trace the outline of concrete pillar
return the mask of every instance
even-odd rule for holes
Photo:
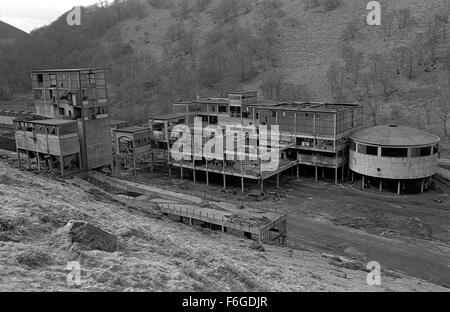
[[[366,176],[362,175],[362,190],[366,189],[365,188],[365,177]]]
[[[209,186],[209,175],[208,166],[208,162],[206,158],[206,185]]]
[[[193,172],[193,182],[196,183],[196,171],[194,167]]]
[[[193,225],[192,218],[189,218],[189,225],[192,226]]]
[[[240,163],[241,175],[241,190],[243,194],[244,192],[244,175],[243,162],[241,159]]]
[[[156,171],[155,170],[155,166],[154,153],[151,153],[152,168],[151,171],[152,172]]]
[[[226,189],[226,181],[225,166],[226,168],[225,161],[225,156],[224,154],[223,163],[223,179],[224,189]]]
[[[379,184],[379,191],[382,192],[383,187],[382,180],[380,177]]]
[[[16,150],[18,158],[18,167],[20,170],[21,166],[21,158],[20,153],[18,148],[16,148]]]
[[[335,171],[335,185],[338,185],[338,169],[336,166]]]
[[[64,175],[64,157],[62,156],[60,156],[60,165],[61,175]]]
[[[297,179],[300,179],[300,165],[297,165],[296,168]]]
[[[28,168],[30,171],[31,167],[31,160],[29,152],[27,150],[27,156]]]
[[[80,171],[81,172],[83,172],[82,162],[82,158],[81,153],[82,152],[78,153],[78,163]]]
[[[315,180],[318,181],[318,168],[316,164],[315,169]]]
[[[264,190],[264,179],[261,179],[260,182],[261,190],[261,194]]]
[[[168,168],[169,170],[169,178],[171,178],[172,174],[172,167],[170,164]]]
[[[401,182],[399,179],[398,184],[398,189],[397,194],[400,195],[401,195]]]
[[[425,181],[423,178],[421,181],[421,193],[424,193],[424,185]]]
[[[41,171],[41,167],[40,156],[38,152],[37,154],[37,160],[38,166],[38,170]]]
[[[136,176],[136,155],[134,150],[133,151],[133,176]],[[133,148],[134,149],[134,146]]]

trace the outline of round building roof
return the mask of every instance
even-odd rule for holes
[[[351,135],[351,139],[358,142],[383,146],[421,146],[435,144],[439,142],[440,138],[437,136],[415,128],[405,126],[391,125],[383,125],[369,128],[359,131]]]

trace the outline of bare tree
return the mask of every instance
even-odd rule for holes
[[[387,13],[386,13],[383,18],[383,22],[382,24],[384,36],[384,41],[386,41],[388,40],[386,39],[391,37],[395,22],[395,18],[393,14]]]
[[[413,22],[413,18],[411,14],[411,10],[409,8],[405,8],[400,10],[395,13],[396,21],[397,19],[397,24],[399,29],[404,29],[410,26]]]
[[[379,54],[372,54],[368,56],[369,62],[369,77],[374,88],[381,86],[383,94],[386,98],[390,95],[396,90],[394,84],[394,79],[395,73],[392,69],[393,65],[389,59]]]
[[[395,68],[397,76],[400,77],[404,69],[404,67],[406,63],[407,53],[407,49],[409,49],[405,46],[401,46],[392,50],[390,57],[390,59]]]
[[[378,123],[378,117],[380,109],[380,104],[376,98],[374,97],[370,97],[372,98],[367,98],[364,103],[367,108],[367,110],[369,113],[371,117],[373,125],[377,125]]]
[[[347,23],[343,35],[343,39],[346,40],[350,40],[355,39],[359,31],[360,23],[359,25],[359,20],[355,19]]]
[[[423,104],[423,110],[425,114],[425,116],[426,124],[429,125],[431,124],[431,116],[433,111],[434,105],[434,103],[432,99],[426,99],[422,102]]]
[[[434,110],[434,111],[442,123],[444,134],[444,138],[445,136],[448,140],[448,122],[450,118],[450,96],[448,90],[442,94],[441,95],[435,103]]]
[[[282,73],[278,71],[272,71],[267,73],[264,77],[260,86],[260,87],[263,92],[265,98],[271,100],[280,98],[282,90],[282,87],[285,82],[285,75]]]
[[[438,31],[442,33],[442,38],[444,42],[446,41],[447,33],[447,26],[449,23],[449,12],[444,12],[437,13],[434,18],[434,22],[436,27],[437,27]]]
[[[327,72],[327,76],[328,84],[330,85],[331,91],[333,98],[337,99],[341,99],[343,98],[344,76],[344,71],[342,67],[336,62],[333,62],[330,66]]]

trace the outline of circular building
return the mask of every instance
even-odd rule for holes
[[[419,186],[422,193],[426,187],[427,189],[432,176],[436,174],[440,138],[439,137],[418,129],[404,126],[392,125],[383,125],[370,128],[357,132],[350,136],[351,143],[349,165],[352,172],[352,177],[356,173],[362,176],[362,189],[366,184],[377,180],[381,192],[383,185],[389,186],[395,183],[398,194],[407,187]]]

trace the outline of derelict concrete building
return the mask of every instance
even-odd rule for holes
[[[391,125],[383,125],[362,130],[351,135],[350,162],[350,168],[352,172],[362,176],[362,189],[370,178],[377,178],[381,192],[383,186],[393,182],[397,184],[397,190],[398,194],[408,186],[412,186],[413,184],[420,185],[421,193],[426,188],[432,176],[436,175],[440,138],[421,130],[405,126]]]
[[[52,119],[73,120],[77,121],[81,158],[81,169],[88,170],[112,165],[111,119],[110,118],[105,74],[105,70],[98,68],[84,68],[82,69],[56,69],[32,71],[31,75],[36,115]]]

